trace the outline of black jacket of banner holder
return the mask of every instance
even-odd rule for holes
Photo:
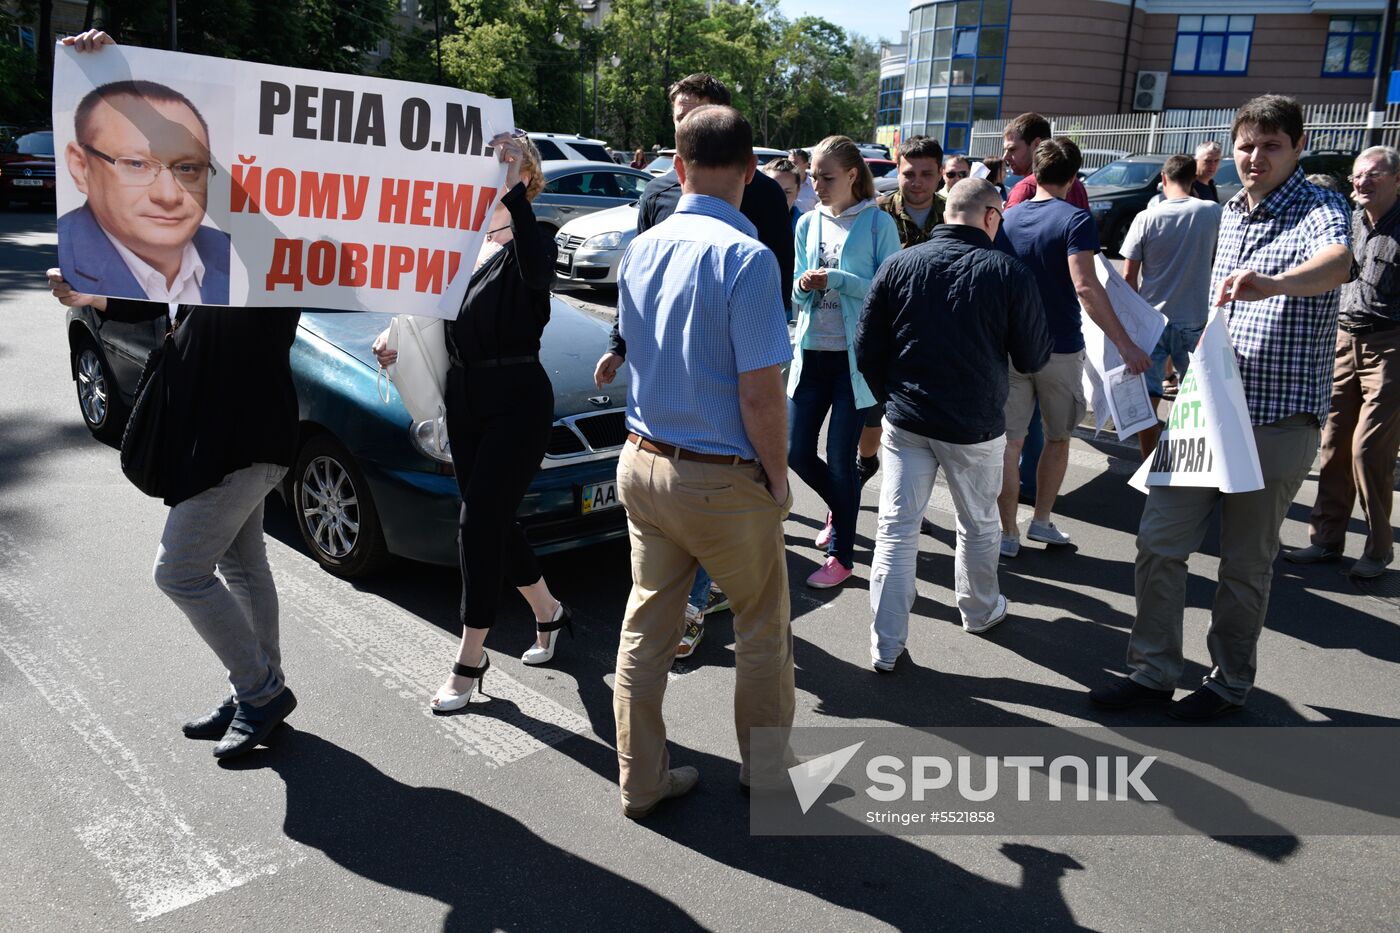
[[[739,211],[756,226],[758,239],[774,253],[778,261],[781,279],[784,307],[790,309],[795,253],[791,215],[781,185],[760,171],[756,171],[753,178],[745,189]],[[641,233],[669,218],[674,212],[683,193],[677,174],[673,170],[649,182],[640,198],[637,230]],[[615,321],[609,340],[609,351],[625,357],[626,347]]]
[[[300,315],[300,308],[239,308],[183,305],[178,312],[179,324],[165,362],[166,430],[162,461],[169,486],[164,504],[173,506],[215,486],[228,474],[256,463],[271,463],[291,467],[296,450],[299,408],[290,368],[290,353]],[[156,320],[169,314],[166,303],[109,298],[103,316],[128,323]]]
[[[1023,373],[1037,372],[1049,362],[1052,345],[1037,284],[1030,270],[1018,260],[995,249],[984,231],[969,226],[945,224],[934,227],[927,242],[905,249],[886,260],[873,279],[856,332],[856,362],[876,398],[887,401],[886,417],[899,428],[951,444],[982,443],[1005,433],[1004,409],[1008,394],[1008,358]]]

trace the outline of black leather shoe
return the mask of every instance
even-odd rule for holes
[[[199,739],[218,739],[224,736],[233,720],[236,708],[236,698],[232,695],[227,698],[214,710],[204,716],[187,721],[182,727],[183,734],[188,738]]]
[[[1167,710],[1169,716],[1178,720],[1192,722],[1206,721],[1243,709],[1243,704],[1238,704],[1225,699],[1207,686],[1203,686],[1179,701],[1173,703]]]
[[[224,736],[214,749],[213,754],[215,758],[228,758],[249,752],[268,737],[297,706],[297,700],[290,688],[286,688],[261,708],[244,703],[238,703],[232,720]]]
[[[1112,709],[1123,709],[1144,705],[1168,703],[1172,700],[1174,691],[1157,689],[1144,686],[1128,678],[1123,678],[1110,685],[1096,688],[1089,693],[1090,701],[1097,706]]]

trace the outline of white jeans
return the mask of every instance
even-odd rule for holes
[[[1001,531],[996,499],[1001,488],[1005,435],[978,444],[962,445],[941,442],[897,427],[883,420],[882,484],[877,535],[870,580],[871,605],[873,612],[872,659],[895,660],[906,645],[909,613],[916,598],[916,570],[920,524],[941,464],[956,512],[955,594],[963,624],[976,627],[991,618],[1000,596],[997,572]]]

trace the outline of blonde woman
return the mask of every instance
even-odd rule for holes
[[[447,430],[462,503],[459,528],[459,553],[463,583],[460,615],[464,633],[451,675],[429,705],[441,714],[464,707],[490,665],[483,643],[497,614],[502,581],[511,582],[530,605],[536,618],[537,641],[521,658],[528,665],[551,661],[561,628],[571,628],[571,612],[552,595],[514,515],[545,453],[552,428],[554,400],[551,383],[538,358],[542,331],[549,321],[556,246],[534,217],[530,203],[544,187],[539,155],[530,140],[518,133],[498,135],[490,144],[508,167],[504,193],[494,210],[486,239],[458,316],[446,331],[451,364],[445,393]],[[393,364],[397,354],[387,349],[387,332],[373,344],[380,365]]]
[[[826,563],[806,579],[809,586],[824,589],[842,584],[852,573],[855,530],[859,501],[859,477],[856,460],[857,446],[864,423],[863,411],[877,403],[855,363],[855,334],[860,312],[874,274],[884,259],[901,249],[895,220],[876,206],[872,173],[854,142],[845,136],[825,138],[812,152],[811,177],[819,203],[816,209],[802,215],[796,225],[793,301],[797,316],[795,356],[789,375],[789,466],[827,502],[830,513],[816,544],[827,549]],[[818,434],[829,411],[825,462],[817,454]]]

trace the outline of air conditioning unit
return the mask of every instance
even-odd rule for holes
[[[1161,111],[1164,106],[1167,76],[1167,71],[1140,71],[1137,75],[1133,96],[1133,111]]]

